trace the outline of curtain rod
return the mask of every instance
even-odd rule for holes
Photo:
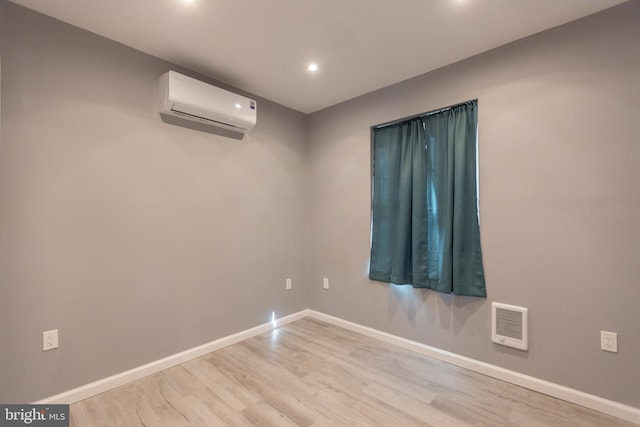
[[[467,104],[478,100],[476,98],[471,100],[467,101],[434,110],[422,113],[417,114],[388,122],[372,126],[372,129],[379,129],[397,124],[406,121],[411,120],[415,118],[428,116],[450,110],[459,106]]]

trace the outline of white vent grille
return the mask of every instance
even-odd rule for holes
[[[492,341],[499,344],[523,350],[528,350],[527,318],[528,312],[527,308],[494,302],[492,305]]]

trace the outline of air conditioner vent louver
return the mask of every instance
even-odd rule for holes
[[[492,341],[499,344],[523,350],[528,350],[527,318],[528,312],[527,308],[493,302],[492,305]]]
[[[210,122],[215,125],[219,125],[221,127],[231,127],[235,129],[240,129],[238,130],[243,131],[243,129],[237,126],[219,121],[211,119],[205,117],[201,117],[196,115],[187,113],[171,108],[171,110],[174,114],[182,116],[191,119],[195,121]]]

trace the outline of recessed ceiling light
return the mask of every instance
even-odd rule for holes
[[[240,109],[242,108],[241,104],[237,103],[234,105],[236,109]]]
[[[307,67],[308,71],[313,72],[317,71],[319,68],[317,64],[316,63],[312,63]]]

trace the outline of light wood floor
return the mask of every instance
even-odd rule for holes
[[[460,368],[321,322],[307,318],[83,401],[71,405],[71,426],[146,426],[354,426],[431,426],[435,427],[458,426],[595,426],[633,426],[627,422]]]

